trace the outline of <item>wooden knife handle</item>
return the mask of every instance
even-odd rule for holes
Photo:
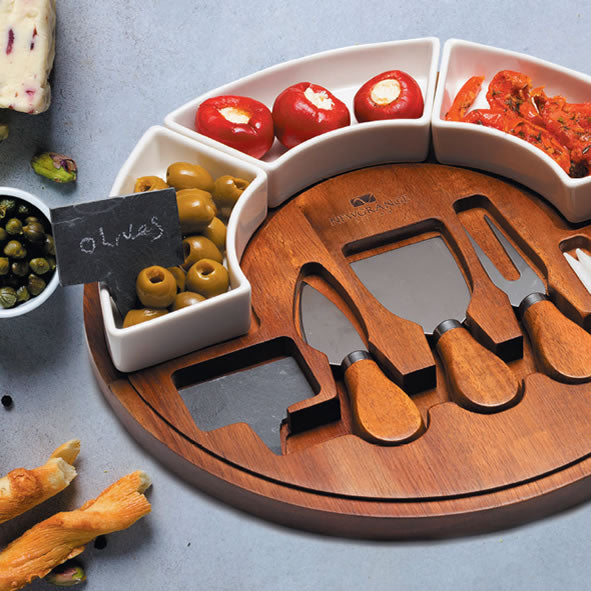
[[[415,404],[405,392],[385,376],[376,363],[368,358],[363,358],[346,367],[344,374],[344,378],[350,400],[351,407],[356,433],[367,441],[384,445],[395,445],[407,442],[416,438],[424,432],[425,428],[420,412]]]
[[[520,307],[523,322],[527,330],[538,361],[543,371],[551,378],[568,383],[579,383],[591,380],[591,335],[580,326],[563,315],[547,297],[533,294],[524,299]]]
[[[462,326],[457,323],[456,327],[443,332],[437,341],[436,348],[443,362],[454,401],[467,409],[489,413],[503,410],[516,402],[521,392],[521,384],[507,364],[480,343]]]

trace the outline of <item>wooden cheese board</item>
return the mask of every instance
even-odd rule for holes
[[[567,358],[583,366],[587,363],[587,348],[565,345],[560,334],[544,333],[544,349],[530,338],[507,296],[491,282],[468,239],[467,229],[507,279],[516,279],[517,271],[483,219],[490,216],[543,281],[553,304],[574,324],[587,330],[591,325],[591,298],[562,255],[577,248],[590,250],[591,227],[570,224],[535,194],[504,179],[462,168],[424,163],[384,165],[360,169],[318,183],[273,210],[247,246],[240,265],[252,285],[252,322],[248,334],[134,373],[124,374],[114,368],[106,346],[97,284],[84,287],[84,316],[91,359],[102,390],[124,425],[162,462],[201,489],[243,510],[291,526],[336,535],[375,538],[395,538],[451,536],[503,528],[554,512],[588,498],[591,469],[591,371],[556,370],[550,377],[543,359],[569,346]],[[351,270],[352,262],[435,237],[444,240],[465,279],[471,295],[465,323],[472,338],[506,364],[520,387],[512,403],[498,408],[472,407],[449,385],[454,368],[465,374],[479,370],[461,359],[443,366],[440,350],[419,325],[393,314],[377,301]],[[340,368],[329,365],[327,356],[308,345],[301,330],[299,295],[307,283],[329,298],[351,321],[388,381],[405,390],[420,412],[425,428],[411,440],[397,445],[379,444],[362,438]],[[291,357],[315,394],[287,407],[280,427],[281,453],[272,452],[246,422],[235,422],[210,431],[200,428],[180,392],[186,387]],[[364,386],[382,383],[368,378]]]

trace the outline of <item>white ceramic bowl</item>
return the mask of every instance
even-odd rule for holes
[[[54,272],[51,279],[41,294],[15,307],[6,309],[0,308],[0,319],[15,317],[25,314],[37,308],[47,301],[51,295],[55,292],[59,282],[58,272]],[[51,220],[50,211],[48,207],[37,197],[32,194],[16,188],[10,187],[0,187],[0,197],[6,196],[18,198],[31,204],[37,208],[45,217],[49,221]]]
[[[250,184],[241,196],[233,210],[228,224],[226,261],[230,277],[230,290],[223,294],[152,320],[127,328],[121,328],[121,320],[106,286],[100,285],[100,299],[107,343],[115,367],[124,372],[134,371],[246,333],[250,325],[251,303],[251,287],[238,264],[248,240],[267,215],[266,177],[263,171],[243,161],[158,126],[148,128],[121,169],[111,190],[111,197],[133,193],[136,177],[154,175],[165,178],[167,166],[176,161],[189,161],[204,166],[214,178],[228,174],[249,180]]]
[[[579,222],[591,218],[591,176],[575,179],[569,177],[559,165],[541,150],[526,142],[498,130],[468,123],[445,121],[444,117],[457,93],[468,78],[477,74],[485,77],[481,91],[472,108],[489,108],[485,96],[488,85],[495,74],[504,69],[519,71],[531,77],[533,86],[545,86],[545,91],[550,97],[559,94],[565,96],[569,102],[577,103],[591,100],[591,77],[527,55],[469,42],[452,39],[446,42],[443,48],[439,79],[433,107],[432,130],[435,154],[438,161],[446,164],[463,165],[493,172],[515,180],[537,192],[553,204],[570,222]]]
[[[320,53],[274,66],[211,91],[193,100],[166,116],[165,125],[175,131],[262,168],[268,175],[269,206],[274,207],[304,188],[324,178],[356,168],[383,163],[421,161],[427,157],[430,141],[430,121],[437,74],[439,54],[439,41],[436,37],[349,47]],[[302,81],[311,82],[325,87],[346,104],[350,110],[352,123],[349,127],[336,130],[311,139],[288,151],[276,140],[269,153],[259,160],[202,135],[193,130],[196,108],[205,100],[215,96],[231,94],[251,97],[264,103],[271,109],[276,96],[289,86]],[[355,94],[361,85],[379,73],[393,69],[403,70],[415,78],[421,88],[425,105],[422,118],[360,123],[355,122],[352,103]]]

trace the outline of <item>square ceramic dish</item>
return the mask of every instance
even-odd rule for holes
[[[230,274],[230,289],[225,293],[202,302],[125,329],[121,328],[121,318],[106,287],[101,284],[100,297],[107,344],[115,367],[124,372],[134,371],[246,333],[250,327],[251,301],[251,286],[238,265],[245,247],[252,234],[265,218],[267,213],[266,175],[261,170],[243,161],[158,126],[148,128],[121,169],[110,192],[111,197],[133,193],[136,177],[154,175],[166,178],[166,168],[173,162],[184,161],[200,164],[209,171],[213,178],[228,174],[249,180],[250,184],[241,196],[231,214],[227,230],[226,264]]]
[[[530,77],[534,87],[544,86],[546,94],[553,96],[558,94],[566,97],[570,103],[591,101],[591,77],[530,56],[474,43],[453,39],[446,42],[443,49],[439,79],[433,107],[432,129],[435,154],[438,161],[446,164],[463,165],[493,172],[515,180],[537,192],[549,201],[571,222],[579,222],[591,218],[591,176],[576,179],[569,177],[559,165],[542,151],[527,142],[495,129],[469,123],[445,121],[444,117],[457,93],[470,76],[481,75],[485,78],[473,108],[489,108],[485,96],[490,81],[498,71],[506,69],[522,72]]]
[[[436,83],[439,54],[439,41],[436,37],[349,47],[320,53],[274,66],[211,91],[198,97],[166,116],[165,125],[171,129],[262,168],[268,175],[269,207],[276,207],[295,193],[320,180],[348,170],[381,163],[422,161],[427,157],[430,141],[430,120]],[[271,109],[275,99],[285,88],[302,81],[312,82],[325,87],[346,104],[350,111],[352,119],[351,125],[313,138],[288,151],[276,140],[270,151],[260,160],[254,158],[200,134],[193,129],[196,109],[204,100],[216,96],[230,94],[248,96],[264,103]],[[425,104],[423,115],[418,119],[406,119],[357,123],[353,114],[353,97],[361,85],[379,73],[394,69],[402,70],[414,77],[421,88]]]

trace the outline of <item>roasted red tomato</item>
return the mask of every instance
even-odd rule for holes
[[[379,120],[405,118],[416,119],[422,116],[424,105],[421,89],[416,81],[407,73],[397,70],[392,70],[377,75],[364,84],[357,92],[354,98],[354,110],[356,118],[360,122]]]
[[[248,97],[226,95],[211,98],[203,102],[198,108],[195,119],[195,130],[202,134],[256,158],[261,158],[272,146],[274,139],[273,117],[269,109],[262,103]]]
[[[302,82],[287,88],[277,96],[273,108],[273,118],[276,138],[287,148],[291,148],[315,136],[346,126],[350,124],[350,115],[346,105],[326,89],[321,86],[307,82]]]

